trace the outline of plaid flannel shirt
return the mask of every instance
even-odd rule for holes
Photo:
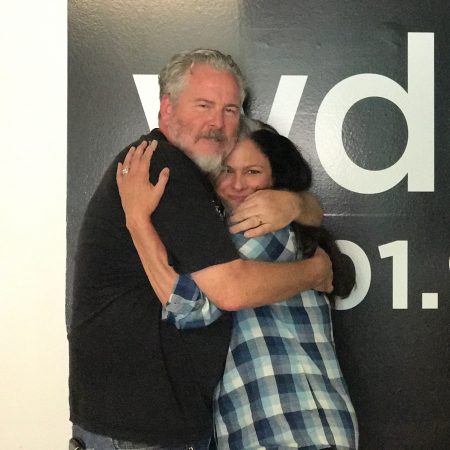
[[[330,307],[327,297],[314,291],[308,291],[284,301],[273,305],[233,312],[233,332],[223,378],[216,391],[214,414],[217,442],[219,449],[318,449],[332,447],[338,449],[357,449],[358,433],[356,416],[336,357],[331,322]],[[163,316],[180,328],[185,328],[208,325],[221,314],[220,310],[208,301],[188,275],[180,275]],[[295,237],[289,226],[279,231],[257,238],[247,239],[241,234],[231,235],[242,258],[270,261],[291,261],[296,259]]]

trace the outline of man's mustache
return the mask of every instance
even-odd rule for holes
[[[227,138],[224,133],[220,130],[210,130],[209,132],[205,133],[203,133],[197,137],[197,141],[201,139],[208,139],[213,140],[219,142],[226,142]]]

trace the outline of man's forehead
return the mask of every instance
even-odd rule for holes
[[[236,92],[239,98],[239,85],[234,75],[229,70],[220,70],[204,63],[197,63],[191,67],[186,76],[186,87],[194,88],[201,90],[205,90],[209,88],[214,89],[220,89],[221,91],[228,90],[234,93]]]

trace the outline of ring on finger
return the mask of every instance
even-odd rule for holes
[[[122,174],[124,175],[128,173],[129,172],[129,168],[128,167],[124,167],[122,170]]]

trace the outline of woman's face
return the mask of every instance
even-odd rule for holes
[[[254,142],[248,139],[239,142],[230,154],[225,161],[224,168],[216,182],[216,191],[222,200],[225,206],[229,210],[233,210],[238,206],[251,194],[260,189],[264,189],[272,187],[272,170],[268,158],[262,153]]]

